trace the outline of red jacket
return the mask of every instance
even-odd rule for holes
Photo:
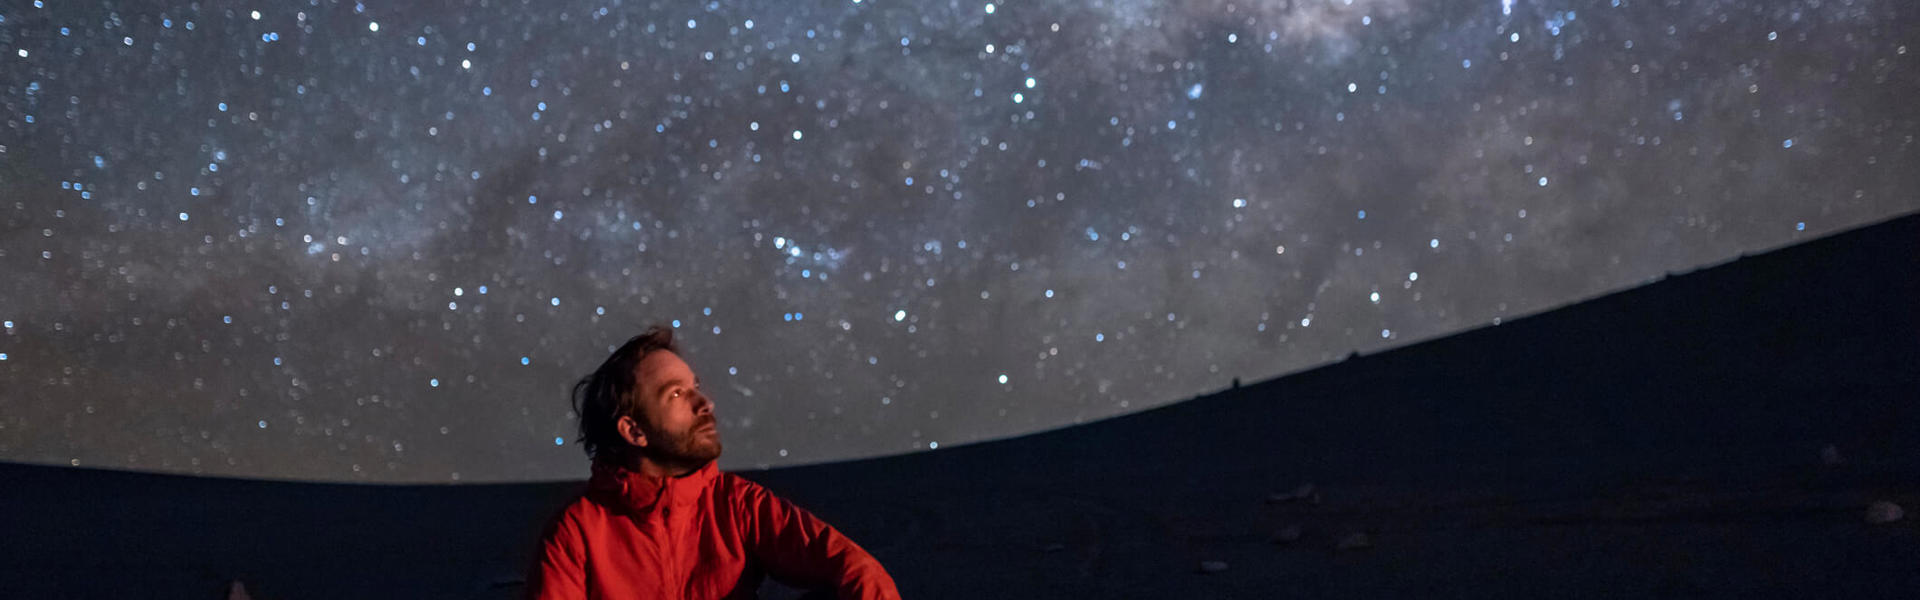
[[[798,587],[835,590],[841,599],[899,599],[894,582],[879,563],[858,545],[816,517],[754,483],[718,469],[714,462],[681,478],[659,479],[596,461],[586,493],[569,505],[549,526],[528,581],[529,599],[689,599],[754,598],[765,575]]]

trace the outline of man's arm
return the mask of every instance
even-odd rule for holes
[[[745,482],[742,501],[749,518],[747,537],[748,550],[767,567],[770,574],[784,582],[815,588],[831,588],[841,600],[896,600],[900,598],[894,582],[878,561],[850,539],[810,513],[756,484]]]
[[[532,600],[582,600],[586,599],[584,546],[579,529],[571,518],[564,513],[552,521],[543,535],[540,549],[527,579],[527,599]]]

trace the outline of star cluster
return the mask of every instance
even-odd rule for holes
[[[566,389],[646,323],[671,324],[717,403],[730,469],[929,450],[1084,422],[1527,314],[1917,208],[1914,136],[1920,129],[1916,7],[1901,0],[1767,2],[1294,0],[739,3],[582,1],[300,2],[230,5],[22,0],[0,14],[0,414],[0,459],[281,479],[495,482],[584,476]]]

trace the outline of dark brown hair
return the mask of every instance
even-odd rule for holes
[[[571,397],[572,405],[579,419],[579,441],[590,459],[619,459],[627,444],[616,428],[621,416],[639,416],[637,398],[639,387],[636,369],[647,354],[661,350],[679,353],[671,328],[653,325],[618,348],[593,372],[584,377],[573,386]]]

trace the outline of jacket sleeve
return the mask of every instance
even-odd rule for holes
[[[585,582],[585,552],[580,530],[570,512],[559,515],[551,522],[543,536],[539,549],[527,578],[527,599],[532,600],[583,600],[587,598]]]
[[[814,589],[832,589],[841,600],[898,600],[900,596],[892,579],[878,561],[849,538],[809,512],[751,482],[743,480],[741,500],[748,517],[746,539],[748,550],[777,580]]]

